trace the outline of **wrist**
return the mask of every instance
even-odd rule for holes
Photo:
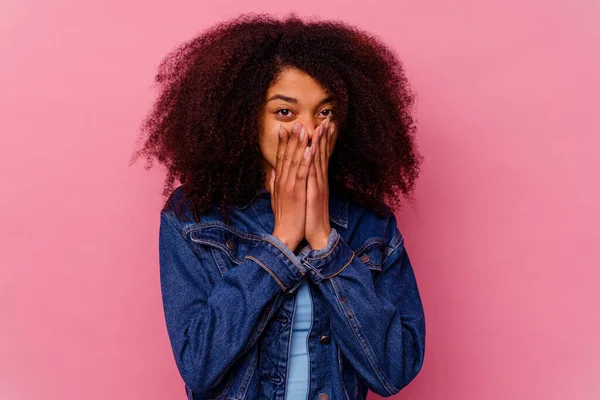
[[[325,279],[335,276],[345,269],[350,264],[354,257],[355,253],[336,230],[333,228],[329,238],[327,246],[321,249],[303,249],[300,254],[300,258],[304,266],[310,271],[309,278],[314,283],[318,283]]]
[[[327,237],[325,236],[311,242],[309,242],[310,248],[314,250],[320,250],[328,245]]]
[[[293,240],[289,238],[284,235],[280,234],[276,231],[273,231],[272,235],[276,237],[284,244],[285,244],[293,253],[296,248],[298,244],[293,241]]]
[[[330,236],[332,232],[332,228],[330,226],[328,230],[324,230],[313,238],[308,239],[308,242],[312,250],[320,250],[327,246],[329,237]]]

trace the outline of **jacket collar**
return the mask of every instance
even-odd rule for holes
[[[345,229],[348,227],[348,207],[349,203],[347,199],[334,194],[330,192],[329,213],[330,221],[334,223],[338,226]],[[242,210],[247,208],[252,204],[263,202],[270,207],[270,193],[266,188],[262,188],[245,204],[240,206],[236,205],[235,208]]]

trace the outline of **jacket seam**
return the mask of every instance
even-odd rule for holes
[[[341,235],[338,234],[336,240],[336,241],[329,251],[323,255],[322,255],[317,258],[309,257],[311,256],[307,255],[306,259],[311,260],[316,260],[314,259],[321,260],[322,260],[330,255],[336,248],[340,240],[341,236]]]
[[[186,239],[186,238],[182,231],[180,227],[166,212],[162,211],[161,210],[161,215],[164,215],[167,220],[172,227],[175,228],[182,237],[182,238]]]
[[[250,343],[254,341],[256,336],[260,336],[264,330],[270,318],[274,313],[274,309],[267,305],[268,308],[259,322],[255,331],[255,336],[251,337],[247,344],[242,351],[244,353],[248,351],[251,348]],[[275,304],[281,294],[277,294],[273,301],[272,299],[273,304]]]
[[[258,264],[274,278],[278,284],[284,291],[288,289],[285,286],[269,268],[260,261],[253,256],[249,255],[246,255],[245,258],[250,259],[254,261]]]
[[[283,253],[298,270],[303,277],[305,273],[296,265],[296,262],[289,257],[285,252],[285,251],[280,248],[279,246],[269,239],[265,237],[264,240],[265,240],[270,243]]]
[[[352,253],[351,257],[347,263],[343,266],[336,272],[328,276],[324,277],[324,279],[328,279],[336,276],[348,267],[352,262],[355,257],[355,255],[356,254]]]
[[[343,379],[343,365],[341,357],[342,357],[340,348],[338,345],[337,352],[337,356],[338,364],[340,375],[342,382],[342,384],[344,391],[347,400],[350,400],[349,394],[346,387],[345,383]]]
[[[323,259],[329,256],[337,247],[339,243],[341,237],[342,236],[338,234],[336,240],[336,241],[330,250],[330,251],[320,257],[320,259]]]
[[[349,315],[343,307],[341,307],[351,328],[364,353],[369,361],[373,370],[390,395],[396,394],[399,390],[389,383],[383,374],[379,365],[372,355],[372,351],[365,347],[369,347],[368,342],[364,336],[358,320],[349,303],[346,300],[346,307],[348,307],[350,313]],[[335,279],[330,279],[329,281],[338,300],[341,298],[336,287]],[[352,319],[356,322],[352,323],[351,319]]]
[[[326,279],[329,279],[336,276],[342,272],[351,264],[353,259],[354,259],[355,255],[353,252],[352,255],[348,262],[337,271],[334,273],[327,276],[321,274],[317,267],[315,267],[311,265],[307,262],[307,264],[312,271],[320,278],[319,281]]]
[[[245,375],[243,380],[242,381],[242,386],[239,391],[237,396],[235,396],[239,399],[245,399],[247,391],[250,385],[249,384],[255,372],[257,361],[257,353],[255,353],[255,355],[252,359],[252,364],[248,368]]]

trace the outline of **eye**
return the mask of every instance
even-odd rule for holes
[[[283,111],[285,111],[289,113],[290,113],[292,112],[288,109],[278,109],[280,110],[276,110],[275,113],[276,114],[280,116],[286,117],[290,115],[288,114],[277,114]]]
[[[287,109],[279,109],[274,112],[277,116],[288,117],[292,114],[291,110]],[[326,109],[322,111],[321,112],[321,113],[325,112],[329,112],[323,116],[326,117],[330,115],[332,115],[333,111],[332,109]]]

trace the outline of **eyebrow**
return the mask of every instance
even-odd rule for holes
[[[298,100],[295,98],[287,96],[281,94],[277,94],[272,96],[266,101],[269,102],[278,99],[288,102],[296,104],[298,103]],[[321,100],[317,105],[317,107],[323,104],[333,101],[333,97],[329,96]]]

